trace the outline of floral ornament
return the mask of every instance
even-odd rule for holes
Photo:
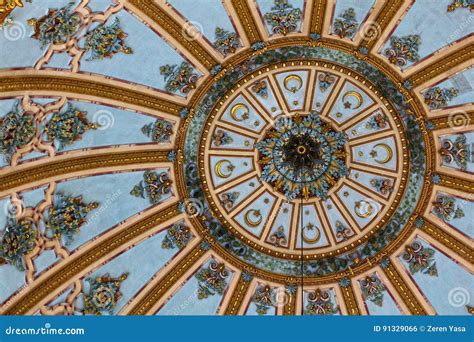
[[[448,5],[447,10],[448,12],[452,12],[456,10],[456,9],[463,8],[470,9],[471,12],[474,12],[474,4],[472,0],[452,0],[452,3]]]
[[[307,299],[308,303],[305,308],[304,313],[306,315],[335,315],[338,311],[338,307],[331,298],[330,291],[326,290],[315,289],[315,290],[309,293]]]
[[[405,66],[409,62],[417,62],[421,58],[418,54],[419,45],[421,44],[421,39],[419,35],[407,35],[409,36],[400,37],[394,36],[390,38],[390,48],[385,49],[385,54],[388,58],[391,63],[401,67]]]
[[[456,201],[454,197],[445,195],[438,195],[436,199],[433,203],[433,210],[436,215],[441,219],[445,221],[449,221],[453,219],[463,218],[465,215],[461,207],[455,205]]]
[[[172,123],[166,120],[159,118],[154,123],[150,123],[142,127],[141,131],[147,136],[151,138],[153,142],[161,143],[165,143],[170,142],[170,138],[173,133],[173,127]]]
[[[347,227],[341,222],[338,219],[335,224],[336,230],[336,238],[339,240],[345,241],[346,240],[352,235],[352,230]]]
[[[370,184],[379,192],[384,195],[386,195],[392,192],[393,190],[393,186],[392,182],[388,179],[384,179],[378,178],[380,179],[373,178],[375,179],[371,179]]]
[[[270,307],[274,306],[274,292],[269,285],[259,285],[256,289],[252,299],[256,306],[256,312],[260,315],[266,315]]]
[[[217,129],[213,135],[211,139],[215,146],[220,146],[228,144],[231,144],[233,141],[234,140],[230,137],[228,133],[220,129]]]
[[[250,89],[258,95],[265,99],[269,98],[268,97],[268,88],[267,83],[263,80],[259,80],[261,81],[255,81],[252,85]]]
[[[438,276],[437,270],[436,263],[433,258],[435,251],[432,249],[423,247],[421,243],[415,241],[410,245],[405,246],[405,251],[403,255],[404,260],[409,264],[409,270],[411,274],[414,274],[421,271],[424,275],[425,274],[432,276]]]
[[[230,210],[241,193],[234,191],[233,192],[229,192],[225,193],[220,196],[221,205],[228,210]]]
[[[48,214],[45,223],[46,229],[51,231],[54,237],[59,239],[63,236],[67,239],[65,244],[70,244],[72,241],[75,234],[79,232],[82,226],[87,223],[86,216],[87,218],[88,213],[99,206],[99,202],[84,203],[82,196],[68,196],[62,193],[58,193],[52,207],[48,209]]]
[[[384,292],[386,289],[380,279],[375,275],[375,274],[371,276],[367,276],[360,281],[362,292],[364,299],[373,302],[376,306],[382,307],[383,303]]]
[[[80,23],[80,16],[74,13],[71,13],[70,9],[74,3],[70,3],[70,4],[59,9],[49,9],[47,14],[39,19],[34,18],[28,19],[28,25],[34,27],[34,33],[31,37],[40,41],[42,49],[49,44],[63,44],[70,40],[76,32]]]
[[[458,95],[458,91],[455,87],[447,88],[435,87],[431,88],[423,94],[424,102],[428,105],[430,109],[434,110],[435,109],[439,109],[447,106],[448,102]]]
[[[179,248],[180,249],[184,247],[192,238],[192,234],[190,228],[183,223],[176,223],[168,229],[165,237],[162,242],[162,248],[167,249]]]
[[[207,298],[216,294],[223,295],[225,290],[227,286],[227,282],[226,280],[230,273],[226,269],[224,263],[217,263],[216,261],[212,261],[207,268],[203,268],[196,274],[196,278],[199,284],[198,293],[198,299],[201,300]]]
[[[327,73],[320,73],[318,77],[319,83],[319,88],[321,92],[324,92],[335,82],[336,78],[334,75]]]
[[[388,120],[387,116],[383,113],[377,113],[369,119],[365,125],[366,129],[382,129],[388,126]]]
[[[37,232],[32,221],[25,219],[21,219],[18,221],[15,219],[10,219],[5,228],[0,234],[0,265],[7,263],[15,266],[18,270],[23,271],[25,270],[24,256],[32,251],[36,247]]]
[[[71,145],[76,141],[81,139],[84,133],[91,129],[96,130],[99,126],[99,124],[90,122],[87,118],[87,112],[83,112],[69,104],[68,105],[66,111],[62,113],[58,112],[54,113],[50,120],[47,123],[44,132],[50,142],[55,140],[59,142],[59,150],[63,149],[66,145]]]
[[[357,30],[358,24],[355,13],[354,8],[347,8],[336,20],[335,18],[333,29],[335,34],[336,34],[341,38],[352,38]]]
[[[144,180],[138,184],[131,190],[130,194],[136,197],[144,198],[148,197],[151,204],[158,204],[162,198],[162,196],[171,192],[171,186],[172,182],[169,178],[168,174],[165,172],[160,173],[149,171],[144,172]]]
[[[285,35],[296,30],[298,21],[300,21],[302,17],[302,11],[298,8],[294,8],[290,3],[289,5],[288,0],[275,0],[274,5],[271,10],[264,15],[265,22],[272,27],[272,33]]]
[[[21,110],[19,101],[16,101],[11,111],[1,118],[0,119],[0,153],[4,154],[5,161],[10,163],[12,157],[18,149],[25,147],[34,137],[37,130],[34,116]]]
[[[105,275],[86,280],[90,285],[89,292],[83,294],[84,302],[84,308],[83,313],[86,314],[97,315],[99,316],[106,312],[111,315],[114,313],[113,311],[123,294],[120,291],[121,283],[128,278],[128,273],[123,273],[120,277],[116,278],[111,277],[107,272]]]
[[[164,79],[166,83],[165,90],[174,93],[178,91],[183,94],[187,94],[193,89],[195,89],[198,78],[198,75],[194,71],[193,67],[187,62],[182,62],[180,66],[176,65],[165,65],[160,67],[160,74],[164,76]]]
[[[215,31],[215,40],[214,45],[220,53],[226,56],[231,53],[235,53],[236,49],[240,46],[240,43],[237,34],[234,32],[230,32],[223,29],[224,28],[217,27]]]
[[[287,239],[284,228],[283,226],[279,226],[275,232],[269,236],[269,242],[275,246],[275,247],[279,247],[284,246],[287,244]]]
[[[454,162],[461,170],[465,171],[467,167],[467,158],[470,154],[470,150],[468,146],[466,136],[463,134],[458,134],[454,142],[451,139],[447,138],[442,141],[442,145],[439,152],[445,163],[450,164]]]
[[[125,39],[128,35],[121,30],[119,18],[115,18],[114,23],[108,26],[102,24],[86,34],[85,39],[85,50],[90,52],[90,57],[86,59],[89,61],[98,59],[111,58],[116,54],[120,52],[127,54],[132,54],[133,52],[131,48],[125,45]]]
[[[261,179],[271,184],[275,190],[281,190],[289,200],[301,197],[307,199],[313,196],[325,199],[331,187],[342,177],[348,174],[348,170],[345,161],[346,154],[344,147],[346,140],[346,135],[340,132],[336,132],[329,124],[321,120],[318,114],[314,112],[305,117],[297,116],[290,118],[285,117],[277,120],[274,127],[269,130],[263,139],[255,145],[259,153],[259,162],[262,166]]]

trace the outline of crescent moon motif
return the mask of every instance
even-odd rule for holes
[[[293,75],[286,76],[284,80],[284,88],[289,91],[295,93],[302,88],[303,82],[300,76],[296,75],[293,74]],[[290,81],[296,81],[298,84],[298,86],[294,86],[290,87]]]
[[[224,159],[217,162],[214,168],[214,170],[217,176],[224,179],[230,177],[234,168],[233,164],[228,160],[226,159]],[[226,173],[222,171],[222,166],[225,164],[227,164],[227,168],[228,172]]]
[[[239,122],[249,118],[249,110],[248,106],[242,103],[237,103],[231,108],[230,113],[231,118],[236,121]],[[239,117],[237,116],[239,109],[243,109],[245,111],[244,112],[241,117]]]
[[[359,201],[358,201],[355,203],[354,210],[357,216],[361,218],[366,218],[372,215],[374,211],[374,208],[372,204],[367,201],[363,200]],[[364,208],[364,206],[366,210],[364,211],[362,211]]]
[[[361,94],[356,91],[348,91],[343,95],[342,100],[344,102],[345,102],[347,98],[351,96],[356,98],[357,100],[357,105],[351,109],[356,109],[360,107],[363,103],[363,98]]]
[[[391,147],[386,144],[382,143],[378,143],[380,144],[376,144],[373,148],[374,150],[378,147],[382,148],[386,151],[387,157],[382,160],[380,160],[374,159],[374,161],[380,164],[385,164],[389,162],[392,158],[393,156],[393,152],[391,148]]]
[[[247,225],[254,228],[258,226],[259,226],[263,219],[263,218],[259,210],[251,209],[247,211],[244,217],[245,221]],[[253,220],[250,218],[251,214],[255,217],[257,218],[257,220]]]
[[[313,244],[318,242],[319,241],[321,237],[321,233],[319,228],[317,227],[313,227],[316,229],[316,233],[315,237],[311,238],[307,237],[307,236],[305,232],[307,227],[305,227],[303,228],[302,237],[303,241],[308,244]]]

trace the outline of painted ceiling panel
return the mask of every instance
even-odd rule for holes
[[[333,18],[331,33],[337,35],[342,38],[354,39],[356,34],[360,30],[360,25],[364,23],[371,10],[375,3],[375,0],[366,0],[362,1],[358,0],[336,0],[334,8],[334,20]]]
[[[441,0],[437,1],[425,0],[418,0],[413,2],[412,6],[392,33],[391,38],[384,46],[383,49],[385,55],[390,55],[387,49],[393,48],[398,40],[404,41],[406,39],[406,49],[411,52],[410,56],[406,55],[401,66],[403,70],[410,68],[413,64],[430,56],[438,50],[474,33],[472,23],[474,19],[473,13],[466,8],[458,8],[453,11],[447,10],[454,1],[448,0]]]

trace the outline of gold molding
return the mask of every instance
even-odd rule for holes
[[[310,18],[309,32],[312,33],[316,33],[322,35],[322,33],[324,21],[327,5],[327,0],[314,0]]]
[[[134,303],[132,308],[129,310],[128,315],[145,315],[150,313],[154,306],[182,276],[206,253],[206,250],[202,248],[201,244],[199,243],[191,250],[167,273],[138,301]]]
[[[370,50],[372,49],[380,37],[380,36],[385,30],[401,7],[404,5],[404,0],[386,0],[382,8],[373,21],[373,25],[380,31],[376,32],[374,37],[368,37],[364,36],[364,38],[360,44],[361,47],[364,47]]]
[[[430,131],[445,129],[449,129],[458,130],[468,125],[463,121],[467,121],[467,123],[474,123],[474,111],[469,111],[465,112],[461,109],[453,109],[452,114],[441,116],[435,117],[428,120],[436,127]],[[456,121],[458,116],[463,122],[457,123]]]
[[[474,264],[474,250],[469,245],[458,239],[436,225],[436,224],[425,218],[423,218],[424,222],[423,226],[421,230],[434,239],[440,243],[445,246],[451,251],[466,260],[471,264]]]
[[[186,38],[183,34],[183,30],[180,24],[175,21],[172,17],[157,4],[153,1],[147,0],[129,0],[128,3],[144,14],[167,32],[184,48],[188,51],[205,67],[210,70],[213,67],[218,64],[218,62],[207,49],[195,40]]]
[[[106,149],[95,151],[93,150],[89,153],[77,156],[77,154],[65,155],[65,158],[46,158],[46,162],[35,165],[24,164],[18,167],[11,168],[7,168],[5,173],[0,175],[0,194],[13,190],[18,190],[19,187],[24,188],[29,184],[43,180],[47,183],[51,178],[58,177],[66,178],[67,176],[77,172],[88,170],[93,170],[98,171],[98,169],[117,167],[132,165],[154,164],[168,162],[167,156],[170,150],[155,150],[133,148],[129,151],[111,152],[110,149]]]
[[[469,193],[474,193],[474,181],[472,181],[464,179],[444,173],[441,172],[437,174],[439,174],[441,179],[439,185]]]
[[[417,297],[411,290],[402,277],[394,264],[391,261],[386,268],[381,268],[382,271],[390,281],[393,286],[397,291],[409,310],[411,314],[416,315],[427,315],[427,313],[419,301]]]
[[[289,293],[288,291],[285,291],[286,297],[288,299],[283,308],[283,315],[288,316],[292,316],[296,315],[296,308],[297,294],[298,290],[293,293]]]
[[[238,20],[239,20],[251,45],[257,42],[263,41],[263,39],[254,20],[254,18],[247,3],[247,0],[231,0],[231,4],[235,10],[238,16]]]
[[[111,100],[122,102],[143,107],[177,116],[183,106],[178,103],[167,100],[157,95],[152,95],[136,89],[132,84],[127,87],[126,83],[122,86],[111,84],[107,78],[90,80],[83,79],[74,74],[69,74],[53,75],[46,73],[37,72],[34,74],[17,74],[0,76],[0,93],[15,93],[36,92],[40,95],[44,94],[49,95],[53,92],[71,94],[82,94],[95,97],[99,100],[105,98]]]
[[[31,310],[53,291],[81,272],[87,269],[96,262],[122,246],[126,241],[130,241],[143,234],[164,222],[180,214],[177,204],[173,204],[160,211],[145,217],[139,221],[111,236],[99,241],[96,245],[77,256],[73,256],[70,260],[58,265],[52,273],[46,278],[35,283],[26,291],[15,298],[13,303],[4,310],[3,315],[21,315],[32,314]]]
[[[339,285],[342,295],[347,311],[348,315],[361,315],[360,309],[359,309],[352,282],[347,287],[343,287]]]
[[[460,64],[465,61],[474,59],[474,43],[470,43],[461,48],[458,49],[445,56],[441,59],[431,63],[427,65],[421,70],[417,72],[413,75],[408,78],[411,83],[412,87],[416,87],[425,83],[431,79],[446,72],[450,69]]]
[[[236,286],[231,296],[228,304],[225,310],[224,315],[238,315],[240,309],[242,304],[243,304],[243,300],[247,293],[250,287],[251,281],[245,281],[243,278],[243,274],[241,274],[239,278]]]

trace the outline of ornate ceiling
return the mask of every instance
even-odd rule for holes
[[[0,253],[0,314],[92,315],[326,315],[473,314],[474,301],[473,273],[474,143],[473,5],[467,0],[412,1],[386,0],[59,0],[5,1],[0,1]]]

